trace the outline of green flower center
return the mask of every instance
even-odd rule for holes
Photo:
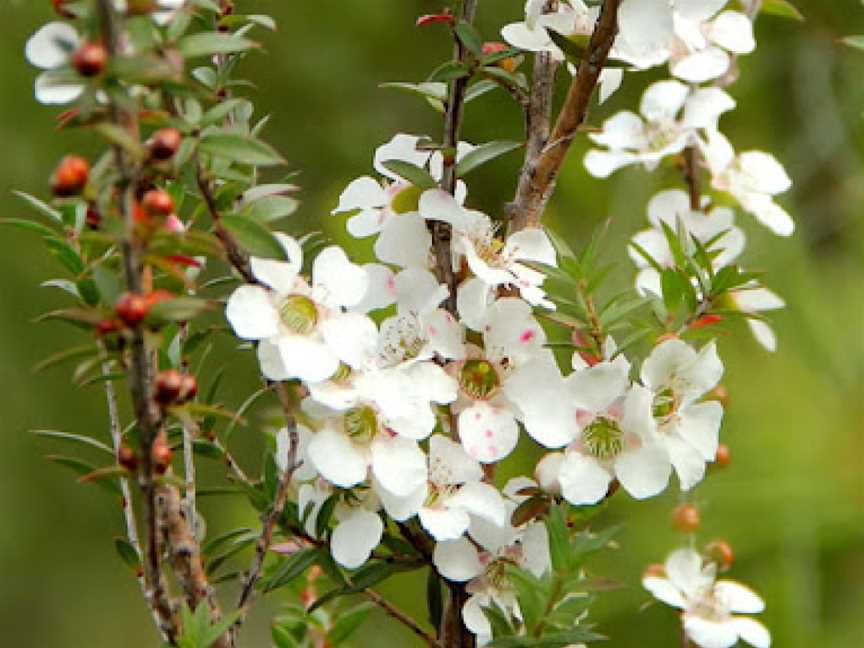
[[[291,295],[284,300],[280,308],[280,315],[282,323],[291,331],[302,335],[306,335],[312,332],[318,320],[318,313],[315,303],[307,297],[300,295]]]
[[[499,387],[500,383],[499,377],[494,367],[489,361],[482,359],[473,359],[465,362],[460,373],[460,384],[463,390],[472,398],[486,398]]]
[[[599,459],[610,459],[619,454],[623,448],[623,433],[616,422],[606,418],[599,417],[583,430],[583,441],[586,448],[593,456]]]
[[[665,418],[672,414],[676,408],[676,401],[674,393],[672,389],[667,387],[656,395],[653,404],[653,416],[660,419]]]
[[[344,414],[345,429],[348,435],[352,437],[354,440],[363,442],[370,441],[378,431],[378,423],[375,411],[370,406],[361,406],[349,410]]]

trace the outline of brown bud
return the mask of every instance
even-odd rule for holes
[[[155,470],[159,474],[164,474],[171,464],[173,457],[173,452],[168,443],[164,432],[158,435],[154,441],[151,448],[151,457]]]
[[[59,16],[67,18],[74,18],[77,16],[69,10],[66,5],[70,4],[70,0],[51,0],[54,10]]]
[[[167,160],[173,157],[176,153],[182,140],[182,135],[180,131],[174,128],[165,128],[159,130],[154,133],[149,143],[149,147],[152,158],[156,160]]]
[[[666,577],[666,571],[664,565],[655,563],[647,566],[643,573],[643,578],[649,577],[664,578]]]
[[[145,319],[149,311],[149,307],[146,298],[142,295],[135,293],[125,293],[119,299],[115,307],[116,314],[127,326],[135,326]]]
[[[156,0],[127,0],[127,11],[129,15],[147,15],[153,12],[157,7]]]
[[[519,67],[519,59],[515,57],[506,57],[495,62],[496,66],[508,72],[513,73]],[[501,42],[484,42],[482,48],[482,53],[485,55],[495,54],[509,49],[509,46]]]
[[[80,156],[70,155],[63,158],[55,170],[51,181],[53,194],[59,197],[66,197],[80,194],[88,182],[90,170],[89,162]]]
[[[196,377],[190,374],[183,374],[178,398],[179,402],[187,402],[195,398],[198,392],[198,387]]]
[[[98,230],[101,224],[102,217],[99,211],[92,205],[88,205],[86,216],[86,225],[92,230]]]
[[[731,463],[731,451],[728,445],[721,443],[718,446],[715,458],[716,465],[721,468],[727,468]]]
[[[729,570],[734,563],[734,553],[730,544],[724,540],[720,539],[713,541],[706,545],[705,552],[708,559],[716,564],[719,571],[724,572]]]
[[[713,400],[719,402],[724,408],[728,408],[730,400],[730,396],[726,387],[722,384],[719,384],[705,396],[705,400]]]
[[[153,217],[166,217],[173,213],[175,208],[175,204],[171,195],[163,189],[157,188],[149,191],[145,193],[142,199],[141,204],[142,209],[146,215]]]
[[[160,372],[156,377],[154,383],[154,397],[157,402],[164,406],[173,404],[179,400],[183,389],[184,377],[182,373],[175,369],[171,369]]]
[[[96,331],[98,335],[106,335],[119,331],[123,326],[123,322],[114,318],[100,320],[96,325]]]
[[[138,462],[137,456],[134,450],[127,445],[121,445],[117,452],[117,463],[131,472],[135,472],[137,470]]]
[[[108,59],[108,53],[106,48],[102,44],[90,42],[83,42],[74,53],[72,57],[72,62],[73,66],[82,76],[89,77],[93,77],[102,73],[106,66]]]
[[[697,508],[691,504],[682,504],[675,508],[672,514],[672,520],[674,528],[686,533],[693,533],[698,530],[701,520],[700,514]]]

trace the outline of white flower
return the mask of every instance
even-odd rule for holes
[[[369,335],[370,321],[364,315],[344,312],[344,308],[358,303],[364,296],[369,280],[365,271],[349,261],[341,248],[331,246],[321,251],[313,263],[311,287],[301,276],[302,250],[295,240],[281,233],[275,233],[287,253],[288,261],[251,257],[250,262],[252,273],[262,285],[243,285],[234,290],[227,303],[226,316],[237,335],[243,339],[260,341],[258,353],[262,371],[270,380],[287,380],[295,377],[308,381],[324,381],[336,372],[341,362],[350,363],[354,352]]]
[[[744,249],[746,238],[742,230],[734,225],[734,211],[725,207],[715,207],[707,211],[695,211],[691,209],[689,196],[682,190],[664,190],[655,195],[648,204],[648,218],[653,226],[634,235],[633,242],[641,247],[662,267],[673,267],[675,261],[662,227],[663,223],[677,233],[680,224],[687,234],[688,252],[694,252],[695,246],[689,237],[694,237],[704,245],[711,243],[707,251],[718,253],[712,259],[712,266],[716,270],[733,262]],[[660,274],[641,254],[631,247],[628,252],[639,269],[636,281],[637,292],[644,295],[647,291],[662,297]]]
[[[715,189],[729,193],[738,201],[742,208],[755,216],[757,220],[779,236],[790,236],[794,231],[794,223],[790,215],[781,207],[774,202],[774,197],[787,191],[793,183],[782,165],[770,154],[759,151],[752,151],[736,154],[728,140],[716,130],[708,129],[706,142],[701,143],[704,156],[712,175],[712,185]]]
[[[538,261],[553,266],[556,262],[555,251],[545,233],[540,228],[530,228],[514,233],[504,242],[495,237],[495,228],[490,218],[481,212],[465,209],[451,196],[442,190],[431,189],[423,193],[419,202],[420,215],[427,220],[437,220],[449,223],[453,226],[454,251],[464,256],[471,271],[486,289],[470,285],[466,287],[467,292],[478,291],[474,299],[462,300],[464,308],[460,308],[460,315],[467,325],[477,322],[490,297],[498,286],[514,286],[518,288],[522,297],[531,304],[554,309],[554,304],[547,300],[541,286],[545,278],[544,274],[525,265],[524,261]]]
[[[72,52],[80,45],[80,38],[75,29],[66,23],[55,21],[46,24],[30,37],[25,46],[25,56],[32,65],[47,71],[38,76],[35,83],[35,96],[38,102],[45,104],[67,104],[77,99],[85,90],[80,78],[72,70],[66,69]]]
[[[656,346],[642,365],[641,380],[653,393],[653,414],[656,420],[659,436],[666,448],[683,490],[688,490],[704,478],[706,462],[714,461],[724,409],[717,401],[698,402],[702,397],[717,385],[723,373],[723,366],[712,341],[698,352],[681,340],[671,339]]]
[[[685,147],[696,144],[698,130],[715,130],[720,116],[735,107],[735,101],[724,91],[718,88],[701,88],[694,90],[676,80],[665,80],[650,85],[643,94],[640,106],[641,117],[629,111],[623,111],[604,121],[601,133],[589,134],[590,139],[609,150],[592,149],[585,157],[585,168],[595,177],[605,178],[622,167],[634,164],[641,164],[648,170],[654,170],[664,157],[680,153]]]
[[[729,293],[735,307],[744,313],[753,314],[784,308],[785,304],[784,300],[771,290],[755,285],[748,284]],[[756,341],[768,351],[775,352],[777,344],[776,336],[771,326],[761,319],[748,318],[747,322]]]
[[[657,495],[666,487],[671,471],[669,456],[658,437],[652,411],[652,392],[641,385],[630,385],[629,364],[620,354],[614,361],[605,361],[575,371],[563,380],[563,390],[560,386],[552,392],[558,401],[557,411],[550,413],[538,408],[525,416],[526,428],[535,439],[552,448],[568,444],[561,459],[557,460],[557,478],[547,470],[542,474],[545,483],[556,486],[566,500],[575,505],[594,504],[605,497],[614,478],[634,497],[640,499]]]
[[[686,548],[674,551],[666,560],[662,576],[651,570],[643,577],[642,584],[655,598],[682,611],[682,620],[685,633],[691,641],[702,648],[730,648],[741,640],[757,648],[769,648],[771,644],[771,634],[758,620],[736,614],[753,614],[762,612],[765,606],[761,598],[749,588],[733,580],[716,580],[716,567],[712,564],[704,565],[701,556],[692,549]]]
[[[473,515],[499,527],[505,524],[507,510],[501,495],[495,487],[482,481],[484,474],[480,464],[466,453],[463,447],[440,434],[430,437],[429,452],[429,481],[415,492],[404,498],[395,498],[385,492],[381,493],[382,503],[390,516],[401,521],[418,514],[421,523],[436,541],[457,540],[468,530]]]
[[[151,17],[156,24],[161,25],[165,25],[173,19],[177,11],[185,5],[187,0],[157,0],[156,4],[158,9],[151,14]],[[120,12],[126,12],[128,5],[126,0],[114,0],[115,9]]]
[[[532,315],[530,306],[518,298],[502,298],[489,307],[483,328],[484,350],[468,345],[465,360],[450,363],[446,369],[458,378],[460,390],[459,398],[452,408],[458,415],[458,427],[460,439],[469,455],[483,463],[497,462],[511,453],[518,440],[518,426],[516,421],[521,412],[513,400],[517,389],[509,382],[521,366],[528,364],[537,356],[551,356],[551,352],[544,347],[545,334]],[[543,385],[533,385],[534,392],[543,389]]]

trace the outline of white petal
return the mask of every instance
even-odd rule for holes
[[[684,548],[673,551],[665,561],[665,568],[667,577],[676,587],[682,591],[687,599],[694,598],[700,591],[710,586],[713,581],[713,574],[709,571],[703,570],[703,561],[698,552],[690,548]]]
[[[699,451],[705,461],[713,461],[716,455],[719,437],[719,432],[723,416],[723,409],[721,404],[715,401],[710,401],[691,405],[681,410],[676,430],[689,444]]]
[[[490,463],[499,461],[511,453],[518,441],[518,427],[512,413],[507,410],[494,407],[487,403],[479,402],[460,413],[458,420],[459,436],[468,454],[482,463]]]
[[[376,353],[378,341],[378,330],[373,320],[366,316],[359,313],[344,313],[328,317],[319,324],[319,329],[327,345],[340,361],[355,369],[361,369],[369,364]]]
[[[435,220],[448,223],[457,229],[464,230],[466,225],[466,218],[465,211],[457,202],[451,194],[440,189],[430,189],[422,193],[419,202],[419,212],[422,217],[428,220]]]
[[[765,605],[761,597],[752,590],[740,583],[730,580],[720,580],[715,585],[714,592],[729,608],[734,613],[749,613],[751,614],[763,612]]]
[[[375,476],[382,486],[397,496],[406,496],[415,491],[426,482],[428,475],[426,457],[417,442],[397,435],[393,436],[382,434],[378,434],[371,444],[372,468]]]
[[[545,29],[540,28],[536,29],[532,29],[522,22],[505,25],[501,30],[501,36],[509,45],[523,50],[536,52],[541,51],[550,51],[557,50],[560,57],[560,51],[552,42]]]
[[[70,54],[77,46],[79,42],[78,34],[73,27],[66,23],[58,21],[54,21],[46,24],[33,34],[27,42],[25,48],[25,56],[32,65],[44,69],[54,69],[62,66],[68,61]]]
[[[287,372],[292,376],[308,382],[319,382],[330,378],[339,368],[339,358],[324,342],[318,339],[299,335],[282,335],[274,340],[279,349],[283,364]]]
[[[483,568],[476,549],[472,543],[464,538],[453,541],[438,543],[433,552],[433,562],[441,575],[449,580],[459,582],[465,582],[483,573]]]
[[[545,232],[538,228],[528,228],[515,233],[508,237],[505,247],[505,251],[514,258],[521,260],[537,261],[550,265],[556,265],[556,255],[555,250]]]
[[[428,489],[425,483],[415,491],[404,497],[397,496],[381,486],[377,480],[373,479],[373,488],[388,516],[399,522],[405,521],[417,514],[428,496]]]
[[[463,328],[449,312],[443,309],[438,309],[423,318],[424,331],[429,340],[430,349],[445,359],[459,360],[465,358],[464,340],[463,342],[464,333]]]
[[[682,125],[686,128],[709,129],[716,129],[721,115],[735,108],[736,103],[729,94],[719,88],[700,88],[692,93],[685,105]]]
[[[404,267],[416,266],[427,267],[428,260],[432,239],[424,220],[417,214],[402,214],[387,221],[374,246],[375,254],[380,261]]]
[[[578,432],[576,413],[554,358],[545,355],[516,369],[504,383],[504,389],[508,399],[519,407],[526,430],[535,441],[548,448],[561,448],[572,442]]]
[[[566,385],[576,404],[581,408],[593,413],[599,413],[605,411],[614,401],[623,396],[629,384],[628,368],[620,363],[601,362],[587,369],[570,374],[565,380]]]
[[[266,378],[272,381],[283,381],[293,378],[284,365],[278,346],[266,339],[260,341],[257,351],[258,358],[262,373]]]
[[[735,151],[728,139],[718,131],[709,129],[707,132],[707,141],[699,140],[699,145],[711,171],[715,175],[714,182],[716,187],[717,176],[725,171],[732,163],[735,157]]]
[[[384,527],[379,515],[363,509],[357,509],[339,523],[334,530],[331,539],[331,552],[335,561],[349,569],[354,569],[363,565],[369,558],[372,552],[380,541]]]
[[[574,451],[567,451],[561,466],[559,477],[562,496],[573,505],[587,505],[594,504],[600,501],[606,496],[612,476],[593,458]]]
[[[736,11],[724,11],[712,21],[708,28],[708,36],[710,40],[727,50],[740,54],[748,54],[755,50],[756,44],[753,32],[753,23],[746,15]]]
[[[632,496],[637,499],[643,499],[655,496],[666,488],[671,472],[671,463],[665,448],[658,444],[649,444],[636,449],[626,450],[615,459],[615,473],[623,488]]]
[[[396,286],[395,277],[391,269],[382,264],[370,263],[362,266],[368,277],[368,287],[363,299],[351,308],[357,312],[366,313],[388,307],[396,301]]]
[[[484,329],[484,345],[487,352],[502,357],[507,357],[519,364],[537,355],[546,341],[545,333],[536,320],[529,305],[521,299],[506,297],[497,300],[487,311],[487,317]]]
[[[681,593],[668,579],[654,576],[647,576],[642,579],[642,586],[647,590],[657,599],[673,607],[683,609],[687,604]]]
[[[469,597],[463,606],[461,611],[462,619],[467,629],[477,636],[477,646],[482,645],[480,642],[480,637],[484,637],[491,636],[492,632],[491,625],[483,610],[483,606],[489,606],[491,602],[487,595],[476,594]]]
[[[627,111],[621,111],[604,121],[601,132],[589,134],[589,138],[594,142],[612,149],[638,149],[648,146],[645,131],[645,125],[642,119],[634,113]]]
[[[65,75],[61,75],[51,72],[46,72],[39,75],[35,81],[34,90],[35,97],[38,102],[45,105],[64,105],[76,100],[84,92],[84,86],[72,80]]]
[[[670,189],[661,191],[654,195],[648,203],[647,211],[648,217],[653,225],[659,226],[662,221],[674,227],[677,218],[682,217],[690,212],[690,200],[688,195],[685,191],[677,189]]]
[[[268,338],[277,334],[279,321],[278,313],[273,305],[268,291],[260,286],[245,285],[236,288],[227,301],[226,316],[236,335],[244,339],[253,340],[259,340]]]
[[[720,77],[728,71],[731,61],[729,54],[724,50],[718,47],[710,47],[677,60],[671,64],[671,72],[675,76],[691,83],[702,83]]]
[[[459,285],[457,293],[457,308],[460,319],[465,326],[476,331],[482,330],[486,321],[486,311],[492,297],[490,287],[483,281],[476,277],[471,277]]]
[[[730,648],[738,642],[738,633],[733,623],[726,621],[715,622],[702,618],[690,613],[683,614],[685,632],[692,641],[702,648]]]
[[[621,5],[619,10],[618,19],[621,36],[637,56],[651,56],[667,47],[673,35],[673,25],[672,12],[667,0],[625,0]]]
[[[401,133],[395,135],[390,141],[376,149],[373,161],[373,166],[380,174],[393,179],[401,179],[400,177],[386,168],[382,163],[391,160],[401,160],[421,167],[425,165],[430,155],[428,151],[417,151],[417,144],[420,138],[416,136]]]
[[[634,235],[632,240],[651,256],[650,257],[660,265],[664,267],[670,265],[674,260],[665,235],[657,229],[651,229],[643,230]],[[637,250],[631,247],[628,251],[631,257],[639,267],[646,267],[648,262]]]
[[[564,452],[552,452],[545,455],[537,464],[535,468],[534,474],[541,489],[552,494],[560,494],[561,488],[558,478],[564,458]]]
[[[432,272],[424,268],[415,267],[406,269],[395,276],[395,289],[397,301],[400,312],[408,312],[416,314],[423,314],[433,312],[449,294],[446,285],[440,283]]]
[[[756,192],[774,195],[785,192],[793,185],[785,169],[776,159],[773,155],[760,151],[748,151],[739,155],[739,163],[742,174],[747,178],[748,189]]]
[[[794,233],[795,225],[791,216],[768,195],[757,193],[736,194],[742,207],[747,211],[753,214],[759,222],[765,226],[778,236],[788,237]]]
[[[685,0],[676,2],[676,10],[682,17],[695,22],[704,22],[713,16],[727,4],[729,0]]]
[[[539,578],[551,567],[551,559],[549,549],[549,537],[544,523],[537,521],[527,527],[521,539],[523,549],[522,566]]]
[[[748,324],[754,337],[759,344],[769,352],[775,352],[777,347],[777,342],[776,335],[771,327],[763,321],[750,319]]]
[[[678,477],[681,490],[688,491],[701,482],[705,475],[706,461],[700,452],[673,433],[663,439],[672,464]]]
[[[673,120],[681,110],[689,94],[690,90],[686,85],[674,80],[666,80],[654,83],[645,90],[640,103],[640,113],[648,120],[652,122],[665,122]]]
[[[349,234],[355,238],[365,238],[380,233],[382,230],[386,221],[389,220],[388,215],[385,211],[377,208],[369,208],[363,210],[356,214],[349,217],[346,222],[346,228]]]
[[[284,295],[294,292],[297,285],[298,274],[302,266],[302,248],[296,240],[278,231],[275,235],[286,253],[288,261],[283,261],[265,258],[255,257],[250,257],[250,264],[253,275],[259,281],[272,288],[278,293]]]
[[[601,104],[606,102],[621,86],[623,82],[624,73],[624,69],[608,68],[604,68],[600,75],[599,80],[600,87],[599,100]]]
[[[379,182],[368,176],[363,176],[352,181],[341,194],[337,206],[332,213],[336,213],[373,208],[380,208],[386,206],[388,199],[386,192],[381,186]]]
[[[343,433],[329,426],[325,426],[313,436],[309,443],[307,451],[310,460],[321,475],[335,485],[344,488],[349,488],[362,482],[366,479],[368,470],[367,460],[363,452],[355,446]]]
[[[369,277],[363,268],[349,261],[344,250],[336,246],[329,246],[320,252],[313,262],[312,273],[313,285],[316,291],[322,291],[325,303],[349,307],[358,303],[363,299],[369,284]]]
[[[742,617],[738,617],[733,620],[735,630],[742,640],[757,648],[770,648],[772,642],[770,633],[764,625],[753,619]]]
[[[623,405],[623,413],[620,423],[621,428],[625,433],[637,436],[644,443],[653,443],[656,439],[656,423],[653,415],[653,407],[654,393],[641,385],[634,384],[627,393]]]
[[[468,513],[464,510],[456,508],[422,507],[418,515],[422,525],[436,541],[441,542],[457,540],[461,537],[469,527],[470,519]]]
[[[431,482],[439,486],[456,485],[471,481],[480,481],[483,476],[483,471],[479,463],[468,455],[461,444],[455,442],[441,434],[435,434],[429,440],[429,478]]]
[[[456,494],[446,500],[446,506],[451,509],[461,509],[475,516],[483,518],[498,526],[504,526],[507,514],[503,498],[500,493],[494,486],[478,481],[465,483]]]
[[[736,291],[734,295],[736,304],[738,308],[745,312],[757,312],[780,309],[785,307],[785,301],[771,290],[764,288],[748,288]]]
[[[606,178],[616,171],[626,166],[639,162],[639,157],[631,153],[620,151],[611,151],[589,150],[584,159],[584,165],[589,174],[597,178]]]

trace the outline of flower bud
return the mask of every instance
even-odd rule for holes
[[[499,60],[494,63],[494,65],[508,72],[513,73],[519,67],[519,60],[515,57],[509,57]],[[507,44],[500,42],[484,42],[482,48],[482,53],[485,55],[495,54],[509,49]]]
[[[420,16],[416,22],[416,26],[420,27],[436,23],[445,23],[452,26],[455,25],[455,18],[449,10],[445,10],[443,13],[437,14],[429,14]]]
[[[125,293],[119,299],[115,307],[116,315],[128,326],[135,326],[145,319],[149,311],[147,300],[143,295],[135,293]]]
[[[117,463],[131,472],[135,472],[137,470],[138,462],[137,456],[134,450],[127,445],[123,445],[118,448],[117,455]]]
[[[728,445],[722,443],[718,445],[715,457],[715,462],[718,467],[725,468],[731,464],[731,451]]]
[[[723,321],[724,318],[720,315],[716,314],[707,314],[695,320],[690,325],[690,329],[699,329],[708,327]]]
[[[147,15],[153,12],[157,7],[155,0],[127,0],[127,11],[129,15]]]
[[[708,559],[716,564],[720,572],[728,571],[734,563],[734,553],[732,548],[726,540],[719,539],[711,542],[705,547],[705,553]]]
[[[169,369],[158,373],[154,381],[154,398],[160,405],[167,406],[175,403],[180,399],[181,391],[183,387],[183,374],[175,369]]]
[[[98,335],[103,336],[119,331],[123,326],[123,322],[114,318],[100,320],[96,325],[96,331]]]
[[[70,4],[70,0],[51,0],[55,13],[62,17],[67,18],[74,18],[77,16],[65,7]]]
[[[713,400],[719,402],[724,408],[728,408],[730,400],[729,392],[725,386],[721,384],[719,384],[705,396],[704,400],[709,401]]]
[[[83,77],[93,77],[102,73],[106,66],[108,59],[108,53],[106,48],[102,44],[90,42],[83,42],[74,53],[72,57],[72,65]]]
[[[54,195],[60,197],[67,197],[80,194],[88,182],[90,170],[90,166],[87,160],[79,156],[70,155],[63,158],[55,170],[51,182]]]
[[[148,310],[157,304],[174,299],[175,295],[169,291],[164,289],[157,289],[144,295],[145,302]]]
[[[173,213],[175,209],[175,204],[171,195],[163,189],[157,188],[149,191],[144,194],[141,202],[141,206],[145,214],[149,216],[162,218],[167,217]]]
[[[92,230],[98,230],[101,224],[102,217],[99,211],[92,204],[88,206],[86,214],[86,225]]]
[[[163,161],[172,158],[176,153],[182,140],[182,135],[180,131],[174,128],[163,128],[154,133],[149,143],[150,152],[153,159]]]
[[[151,448],[151,459],[153,463],[155,471],[159,474],[164,474],[170,466],[173,459],[173,452],[168,443],[164,432],[158,435],[154,441]]]
[[[694,505],[685,503],[675,508],[672,514],[672,518],[673,526],[680,531],[687,533],[693,533],[697,531],[700,525],[701,519],[699,511]]]
[[[647,577],[658,578],[666,578],[667,574],[666,573],[665,566],[661,564],[655,563],[656,564],[651,564],[646,567],[643,573],[643,578],[649,578]]]
[[[190,374],[183,374],[180,389],[178,401],[183,402],[188,402],[195,398],[198,392],[198,387],[196,377]]]

